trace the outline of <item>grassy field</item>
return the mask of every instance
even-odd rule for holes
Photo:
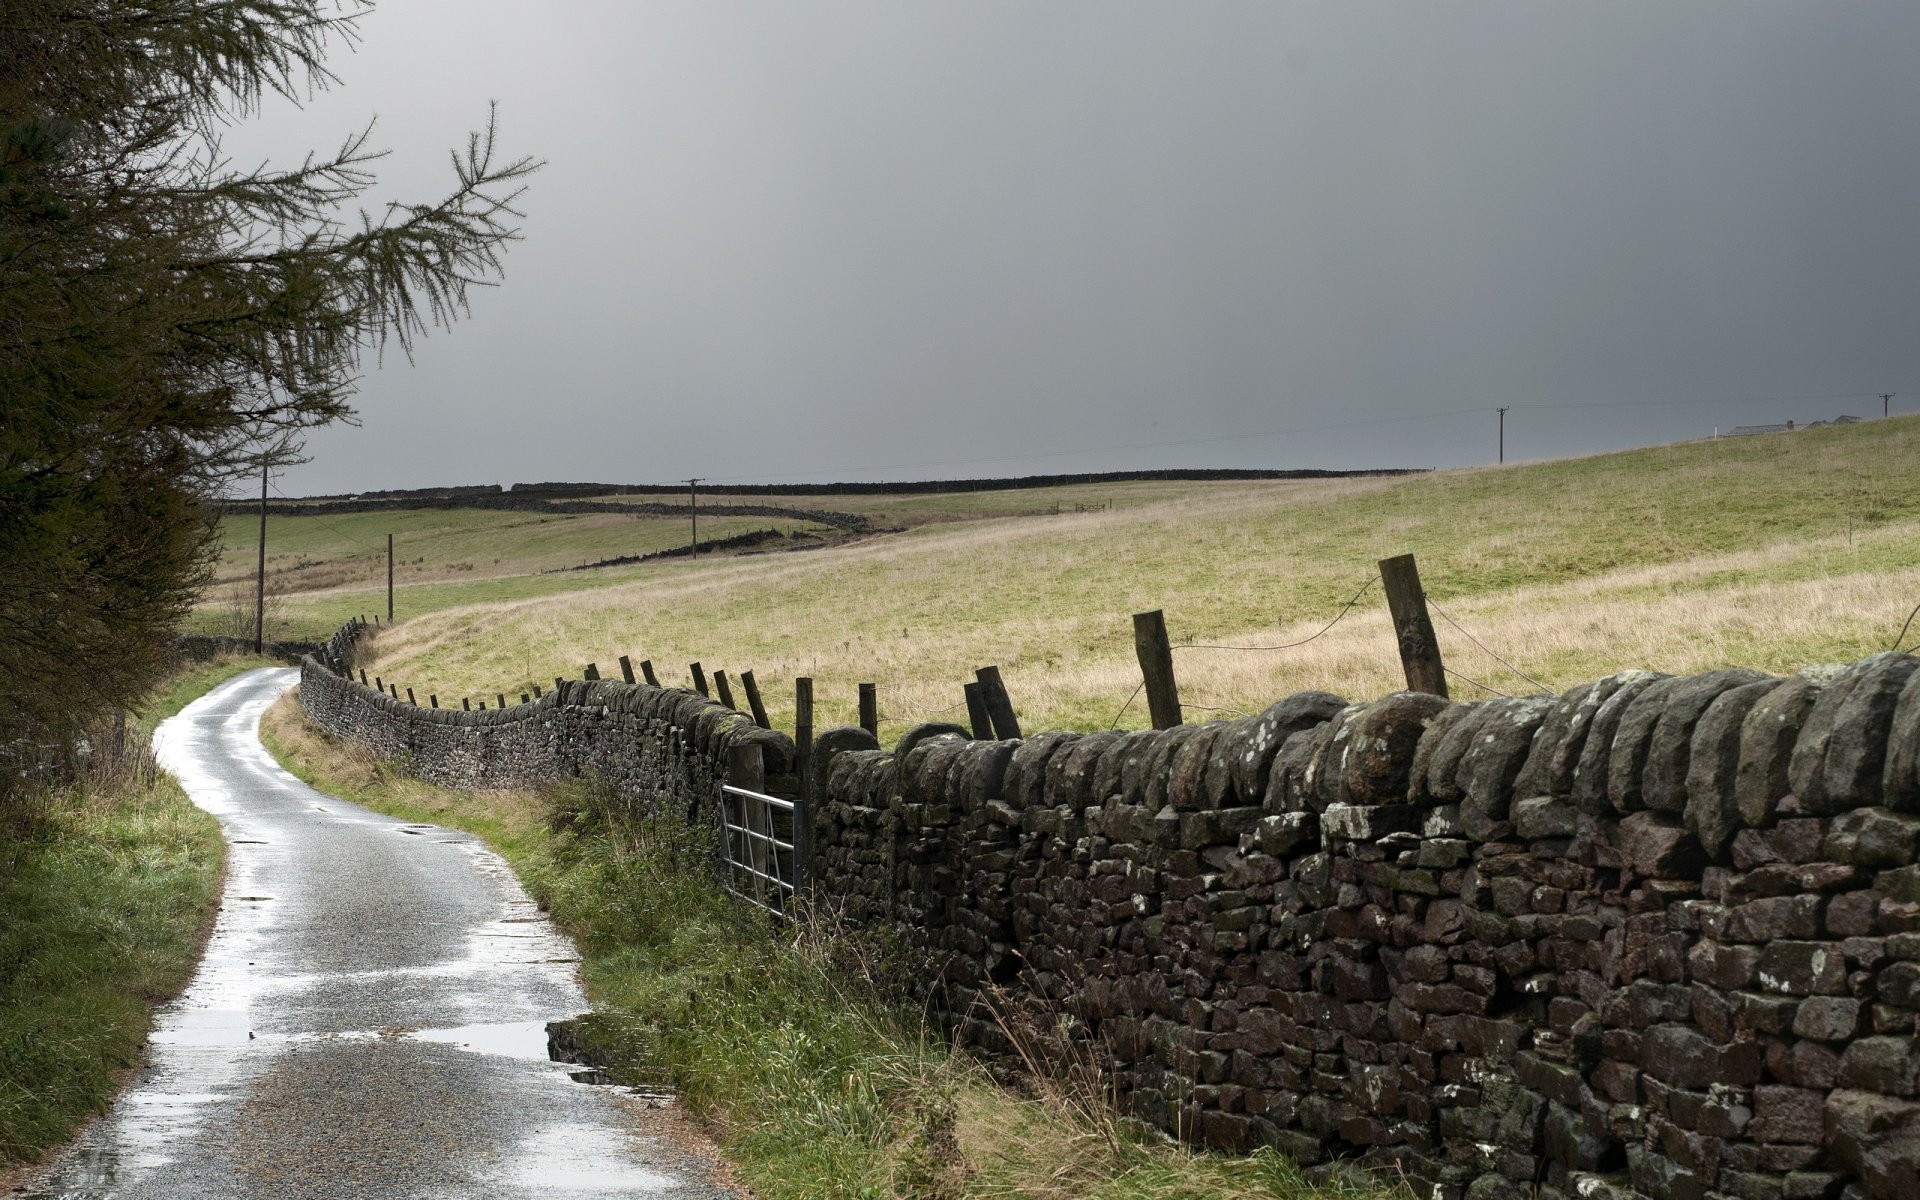
[[[1138,683],[1129,614],[1165,608],[1191,718],[1254,711],[1287,692],[1318,686],[1363,699],[1400,685],[1385,604],[1375,588],[1328,634],[1293,650],[1207,647],[1272,647],[1308,638],[1336,616],[1389,554],[1417,553],[1458,696],[1561,688],[1628,665],[1687,672],[1732,663],[1778,670],[1885,650],[1920,595],[1920,416],[1778,436],[1690,443],[1577,459],[1408,477],[1303,483],[1176,485],[1177,495],[1054,516],[1045,493],[1018,493],[1049,514],[934,524],[817,553],[673,564],[568,596],[494,598],[421,616],[379,636],[375,664],[385,677],[445,696],[516,691],[624,653],[653,659],[665,681],[685,680],[685,663],[754,673],[777,713],[790,707],[790,679],[812,675],[825,721],[852,720],[857,682],[877,681],[886,736],[922,719],[954,716],[973,668],[998,663],[1027,728],[1142,726],[1141,702],[1121,712]]]
[[[612,513],[564,514],[450,508],[268,517],[268,588],[274,598],[269,637],[306,638],[326,635],[352,615],[385,612],[386,536],[395,536],[396,614],[411,615],[486,599],[520,599],[597,586],[607,581],[610,569],[548,577],[541,574],[609,559],[657,552],[687,546],[691,532],[686,519]],[[212,585],[189,625],[194,632],[251,633],[259,530],[257,518],[235,513],[221,520],[220,555]],[[758,530],[831,532],[812,522],[766,517],[716,516],[700,520],[701,540],[720,539]]]
[[[45,1149],[59,1144],[112,1100],[126,1071],[138,1064],[154,1007],[184,987],[215,909],[224,851],[218,824],[189,801],[170,777],[152,772],[141,752],[121,762],[94,766],[84,784],[36,797],[0,831],[0,1188]],[[232,660],[192,668],[151,699],[130,730],[129,742],[143,747],[153,725],[231,675],[266,661]]]
[[[589,791],[455,793],[415,780],[312,727],[290,695],[271,708],[261,724],[267,745],[287,768],[322,790],[398,817],[462,828],[483,836],[507,858],[528,890],[580,947],[598,1036],[614,1053],[616,1074],[670,1083],[757,1195],[772,1200],[957,1200],[993,1197],[1112,1200],[1409,1199],[1405,1194],[1351,1184],[1308,1185],[1289,1161],[1269,1152],[1238,1159],[1198,1154],[1113,1118],[1099,1095],[1043,1080],[1032,1095],[1015,1094],[921,1028],[917,1011],[879,988],[857,943],[777,931],[716,888],[708,859],[671,826],[618,819]]]
[[[719,493],[701,497],[704,504],[767,504],[855,513],[866,517],[880,528],[895,529],[1012,517],[1056,516],[1086,511],[1137,507],[1142,505],[1255,491],[1285,493],[1323,486],[1312,481],[1234,481],[1146,480],[1042,487],[925,494],[848,495],[825,493],[770,497]],[[663,497],[626,497],[632,501],[657,500]]]

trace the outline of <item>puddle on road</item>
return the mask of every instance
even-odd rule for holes
[[[631,1161],[603,1127],[571,1123],[546,1126],[521,1142],[507,1160],[513,1164],[499,1182],[517,1187],[535,1189],[542,1195],[577,1195],[600,1196],[662,1193],[678,1187],[680,1181]]]
[[[149,1040],[158,1045],[191,1046],[212,1046],[244,1044],[253,1039],[250,1012],[245,1009],[189,1009],[178,1012],[173,1018],[152,1031]]]
[[[544,1062],[549,1060],[546,1020],[536,1020],[496,1024],[479,1024],[439,1029],[413,1030],[405,1035],[420,1040],[452,1045],[478,1053]]]

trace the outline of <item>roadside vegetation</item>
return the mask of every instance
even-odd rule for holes
[[[139,1064],[154,1007],[178,994],[189,978],[217,906],[225,849],[216,820],[192,804],[171,777],[156,769],[148,746],[152,727],[228,677],[268,661],[245,658],[193,665],[168,679],[117,734],[113,724],[97,726],[89,739],[94,748],[75,783],[14,793],[0,808],[0,1179],[64,1141],[113,1099],[127,1071]]]
[[[427,784],[309,724],[290,693],[262,719],[263,739],[282,764],[318,789],[398,817],[464,829],[485,838],[508,860],[531,895],[578,944],[595,1013],[590,1029],[618,1081],[671,1086],[759,1197],[861,1200],[993,1197],[1225,1200],[1244,1197],[1385,1196],[1387,1188],[1357,1180],[1307,1181],[1289,1161],[1271,1152],[1235,1159],[1199,1153],[1114,1117],[1095,1083],[1041,1079],[1023,1089],[1007,1085],[923,1027],[917,1008],[883,986],[885,951],[865,942],[834,938],[828,920],[795,930],[771,925],[718,888],[697,842],[682,826],[627,817],[592,787],[574,784],[541,792],[456,793]]]
[[[853,721],[858,682],[877,682],[883,741],[924,720],[963,717],[961,687],[979,665],[998,664],[1026,729],[1145,725],[1142,702],[1122,712],[1139,682],[1129,615],[1164,608],[1189,720],[1259,710],[1277,696],[1312,687],[1366,699],[1402,686],[1392,633],[1377,586],[1325,635],[1287,650],[1332,622],[1388,555],[1416,553],[1457,697],[1560,689],[1626,666],[1690,672],[1734,663],[1779,671],[1886,650],[1920,595],[1912,567],[1920,555],[1920,416],[1797,433],[1679,444],[1585,458],[1395,478],[1198,484],[1108,489],[1111,508],[1053,514],[1047,491],[894,499],[901,504],[977,510],[1011,495],[1033,515],[945,521],[810,553],[652,565],[595,590],[531,598],[502,590],[486,601],[414,616],[372,642],[368,670],[440,697],[519,692],[626,654],[652,660],[663,682],[687,685],[687,664],[754,674],[777,722],[790,722],[793,677],[814,677],[818,724]],[[875,506],[886,498],[844,497],[836,501]]]

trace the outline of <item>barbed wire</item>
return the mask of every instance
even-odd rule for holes
[[[1893,641],[1892,648],[1898,653],[1905,638],[1914,621],[1916,616],[1920,616],[1920,604],[1917,604],[1903,624],[1899,633]],[[1920,648],[1919,642],[1912,648]]]
[[[1261,652],[1287,650],[1308,644],[1327,633],[1349,613],[1364,595],[1380,579],[1377,575],[1367,580],[1332,620],[1313,635],[1295,642],[1274,646],[1247,646],[1183,643],[1170,647],[1175,650],[1195,649],[1247,651]]]
[[[1110,724],[1109,730],[1117,729],[1118,723],[1144,688],[1145,684],[1144,678],[1136,687]]]
[[[1443,666],[1444,673],[1499,697],[1513,698],[1508,694],[1454,670]]]
[[[1508,660],[1492,650],[1463,627],[1449,615],[1429,596],[1426,601],[1444,620],[1469,641],[1511,672],[1547,694],[1552,694],[1554,689],[1522,671]],[[1465,676],[1460,677],[1470,682],[1475,682],[1477,686],[1486,686],[1481,685]]]

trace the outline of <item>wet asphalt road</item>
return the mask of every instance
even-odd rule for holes
[[[218,816],[230,845],[224,904],[201,967],[182,998],[160,1011],[144,1069],[108,1116],[97,1122],[28,1194],[41,1196],[266,1200],[305,1198],[717,1197],[734,1195],[673,1118],[623,1090],[577,1083],[545,1054],[544,1022],[585,1011],[572,947],[536,910],[502,861],[468,834],[409,824],[316,793],[280,768],[257,742],[259,714],[298,677],[291,670],[260,670],[234,678],[159,727],[155,750],[196,802]]]

